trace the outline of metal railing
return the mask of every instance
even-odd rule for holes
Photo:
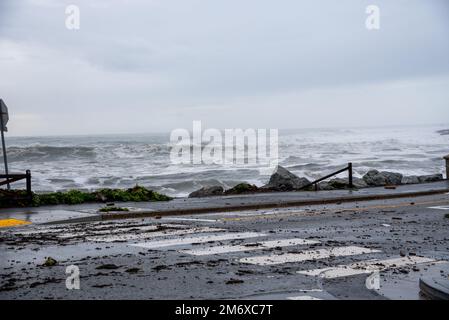
[[[304,186],[299,189],[300,190],[306,189],[314,185],[314,190],[318,192],[318,183],[331,177],[346,171],[348,171],[348,186],[349,188],[353,188],[353,174],[352,163],[348,163],[348,166],[342,169],[332,173],[324,177],[318,179]]]
[[[30,170],[27,170],[25,174],[0,174],[0,179],[5,179],[7,180],[0,181],[0,186],[5,185],[25,179],[26,181],[26,196],[29,201],[33,200],[32,199],[31,180],[31,174]]]

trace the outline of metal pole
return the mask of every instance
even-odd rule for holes
[[[7,189],[10,190],[9,178],[8,173],[8,165],[7,161],[6,148],[4,134],[3,127],[4,129],[3,118],[3,117],[1,113],[0,114],[0,127],[2,143],[3,153],[4,162],[6,178],[8,182],[7,185]]]
[[[353,188],[353,176],[352,163],[348,163],[348,167],[349,181],[349,188]]]
[[[449,155],[447,155],[443,158],[445,159],[446,169],[446,179],[448,179],[449,181]]]
[[[26,185],[27,195],[30,202],[31,202],[33,197],[32,198],[31,181],[31,174],[30,170],[26,170]]]

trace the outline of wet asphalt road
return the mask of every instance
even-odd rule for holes
[[[449,220],[449,194],[431,196],[281,209],[166,217],[159,219],[151,218],[70,224],[43,225],[33,224],[22,227],[0,229],[0,299],[420,299],[418,281],[421,275],[448,278],[449,272]],[[318,269],[348,266],[355,263],[370,263],[380,268],[379,278],[380,288],[366,288],[365,281],[373,272],[360,273],[343,276],[327,277],[322,274],[303,274]],[[80,274],[80,290],[66,288],[66,268],[71,265],[78,266]],[[389,265],[372,263],[373,258],[377,261],[400,259],[407,261],[405,265]],[[53,266],[42,266],[48,256],[59,262]]]

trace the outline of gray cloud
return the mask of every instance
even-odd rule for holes
[[[277,2],[271,0],[225,1],[178,0],[170,1],[61,1],[29,0],[25,1],[2,1],[0,7],[0,67],[4,76],[0,79],[3,98],[17,114],[16,134],[29,134],[169,130],[177,126],[187,126],[192,119],[200,119],[220,127],[232,127],[237,116],[241,126],[268,126],[285,128],[295,126],[354,125],[361,123],[365,113],[374,116],[390,112],[396,119],[378,121],[402,123],[438,122],[449,118],[448,98],[449,86],[449,6],[446,0],[414,1],[375,1],[381,11],[381,30],[369,32],[365,27],[365,9],[372,1],[300,1],[288,0]],[[81,30],[69,31],[64,26],[65,6],[74,2],[79,5],[81,12]],[[329,108],[351,111],[352,117],[341,116],[339,112],[328,112]],[[405,107],[408,111],[407,118],[396,118]],[[284,112],[289,112],[289,119],[280,116]]]

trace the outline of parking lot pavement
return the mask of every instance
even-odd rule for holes
[[[32,224],[0,229],[0,299],[41,299],[46,298],[79,299],[277,299],[302,300],[337,299],[419,299],[419,278],[423,276],[448,277],[449,245],[448,225],[449,201],[447,194],[419,197],[280,209],[163,217],[51,225]],[[71,275],[69,266],[75,266],[79,271],[80,289],[67,289],[66,282]],[[47,257],[52,257],[57,263],[44,265]]]

